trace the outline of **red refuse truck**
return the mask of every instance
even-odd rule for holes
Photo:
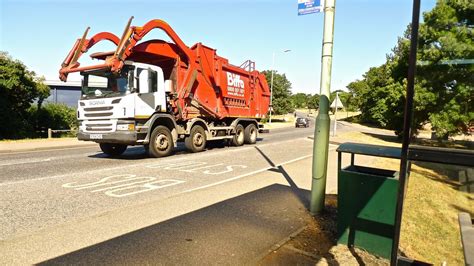
[[[170,155],[179,141],[184,141],[186,148],[192,152],[198,152],[204,150],[209,140],[227,140],[235,146],[256,143],[260,119],[265,118],[269,109],[270,91],[264,75],[255,70],[255,63],[249,60],[240,66],[231,65],[227,59],[217,55],[216,50],[200,43],[187,47],[170,26],[162,20],[153,20],[140,27],[131,25],[132,17],[128,22],[120,39],[114,34],[107,32],[101,32],[87,40],[88,27],[81,39],[77,40],[61,66],[60,79],[65,82],[69,73],[78,72],[82,75],[82,94],[78,104],[77,116],[79,124],[78,140],[97,142],[104,153],[111,155],[121,155],[129,145],[144,145],[152,157],[160,157]],[[115,51],[94,53],[89,56],[100,61],[97,65],[81,66],[77,59],[97,43],[106,40],[112,42],[117,46]],[[141,41],[153,29],[159,29],[165,32],[173,42],[155,40]]]

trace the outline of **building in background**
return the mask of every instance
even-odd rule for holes
[[[81,94],[81,81],[64,82],[57,80],[59,81],[46,80],[44,83],[50,87],[50,96],[46,99],[45,99],[44,103],[62,103],[74,108],[77,107],[77,103],[80,98]]]

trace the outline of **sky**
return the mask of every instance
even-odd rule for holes
[[[275,51],[275,62],[274,69],[280,73],[284,73],[292,84],[292,93],[300,92],[314,94],[319,92],[323,20],[324,14],[320,13],[301,16],[297,15],[297,0],[195,0],[110,0],[0,0],[0,50],[8,52],[13,58],[21,60],[29,69],[49,80],[58,80],[58,72],[61,64],[77,38],[81,37],[86,27],[90,26],[89,38],[98,32],[109,31],[120,37],[129,17],[135,16],[132,25],[140,26],[152,19],[163,19],[170,25],[188,46],[200,42],[217,50],[218,55],[227,58],[233,65],[239,65],[248,59],[255,61],[257,70],[272,69],[272,55]],[[383,64],[386,57],[411,21],[412,0],[337,0],[336,5],[332,77],[331,91],[343,89],[351,82],[360,78],[371,67]],[[111,43],[103,42],[90,49],[88,53],[115,50]],[[436,0],[422,0],[421,12],[433,9]],[[165,34],[159,31],[153,31],[145,38],[169,40]],[[84,65],[91,63],[86,53],[79,61]],[[80,75],[70,75],[68,80],[80,80]],[[288,49],[292,50],[284,53]]]

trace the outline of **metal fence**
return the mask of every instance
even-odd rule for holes
[[[77,132],[77,130],[76,129],[72,129],[60,130],[48,128],[47,133],[48,140],[49,139],[53,138],[53,133],[62,133],[73,132]]]

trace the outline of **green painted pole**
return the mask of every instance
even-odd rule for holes
[[[312,178],[312,184],[310,204],[310,210],[311,214],[316,214],[320,212],[324,209],[325,193],[329,144],[330,119],[329,116],[329,102],[331,79],[332,58],[333,46],[334,21],[335,13],[335,0],[326,0],[324,8],[324,28],[322,50],[321,75],[320,90],[319,111],[316,120],[316,124],[314,136],[313,153]]]

